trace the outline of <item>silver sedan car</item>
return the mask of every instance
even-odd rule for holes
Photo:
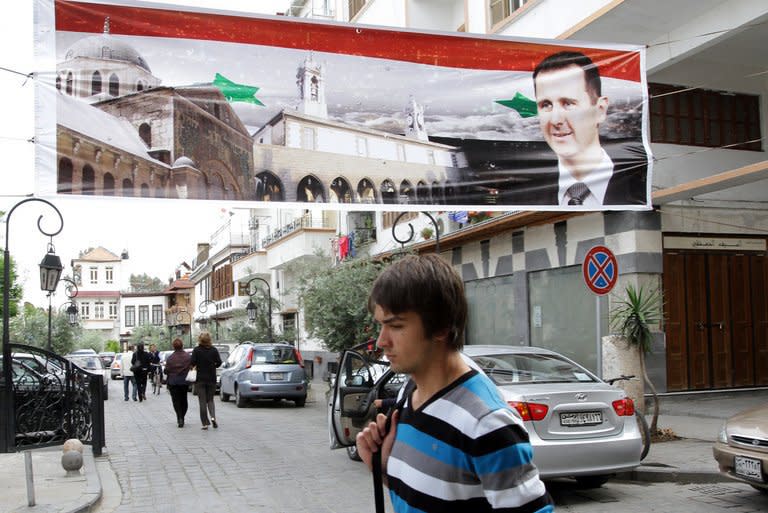
[[[633,402],[621,389],[611,386],[575,362],[553,351],[535,347],[488,345],[471,345],[464,348],[464,355],[477,365],[497,385],[500,395],[522,417],[533,447],[534,459],[542,478],[574,477],[582,487],[599,487],[615,473],[633,469],[641,463],[642,436],[636,420]],[[375,358],[361,346],[343,353],[335,389],[328,397],[329,432],[332,448],[353,445],[356,434],[376,415],[374,400],[393,397],[403,380],[390,371],[381,371],[389,364],[384,360]]]
[[[497,386],[505,401],[522,416],[534,450],[534,460],[542,478],[573,477],[586,488],[600,486],[616,472],[631,470],[639,465],[642,446],[642,436],[637,424],[633,401],[620,389],[607,384],[581,366],[556,352],[541,348],[516,346],[473,345],[465,347],[464,352],[476,362]]]

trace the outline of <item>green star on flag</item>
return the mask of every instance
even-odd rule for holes
[[[512,99],[504,100],[495,100],[495,102],[509,108],[516,110],[522,118],[533,117],[537,115],[537,105],[535,101],[528,98],[519,92],[518,91]]]
[[[252,103],[261,106],[265,105],[255,97],[256,93],[260,88],[258,87],[235,83],[217,72],[212,84],[218,88],[229,102],[241,102]]]

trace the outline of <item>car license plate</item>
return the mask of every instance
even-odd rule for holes
[[[282,373],[270,373],[269,375],[269,379],[273,381],[281,381],[285,380],[285,373],[280,372]]]
[[[602,412],[572,412],[570,413],[560,413],[560,423],[564,426],[575,426],[594,425],[602,423]]]
[[[762,481],[762,477],[761,460],[737,456],[735,458],[735,474],[745,477]]]

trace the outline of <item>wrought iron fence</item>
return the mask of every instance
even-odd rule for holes
[[[15,429],[15,446],[17,450],[31,446],[43,447],[63,444],[67,439],[75,438],[92,447],[93,455],[100,456],[105,443],[104,421],[105,379],[102,370],[94,371],[84,370],[65,358],[36,347],[11,343],[13,401],[12,406]],[[0,380],[0,387],[4,387],[6,382],[3,376]],[[3,415],[8,414],[7,405],[3,406]]]

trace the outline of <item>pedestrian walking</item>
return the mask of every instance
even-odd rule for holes
[[[146,390],[147,378],[151,362],[151,356],[149,352],[145,351],[143,343],[139,343],[132,359],[131,365],[131,369],[134,374],[138,395],[139,402],[146,400]]]
[[[167,386],[170,393],[174,410],[176,414],[178,427],[183,428],[186,413],[188,409],[188,384],[186,380],[187,373],[190,367],[191,359],[190,355],[183,350],[183,341],[177,337],[172,343],[173,353],[167,357],[165,365],[165,372],[167,376]]]
[[[129,345],[126,352],[121,354],[121,370],[123,378],[124,398],[125,401],[129,401],[129,388],[133,389],[132,390],[131,398],[135,401],[137,401],[138,397],[135,378],[134,374],[131,369],[134,352],[134,345]]]
[[[194,348],[191,358],[191,366],[197,370],[197,377],[194,388],[198,398],[200,410],[200,417],[203,430],[207,430],[209,425],[218,428],[218,423],[215,414],[214,400],[216,385],[216,370],[222,363],[220,356],[216,348],[212,345],[210,333],[204,332],[198,336],[198,345]]]
[[[462,280],[449,264],[438,255],[406,256],[383,271],[375,281],[369,297],[369,308],[380,328],[377,344],[388,358],[392,371],[409,374],[411,382],[402,388],[389,424],[381,412],[357,437],[358,454],[371,470],[374,452],[381,451],[381,471],[389,488],[394,512],[491,511],[548,513],[553,511],[553,503],[535,467],[528,434],[521,420],[501,398],[494,384],[482,373],[471,368],[461,356],[467,313],[467,304]]]

